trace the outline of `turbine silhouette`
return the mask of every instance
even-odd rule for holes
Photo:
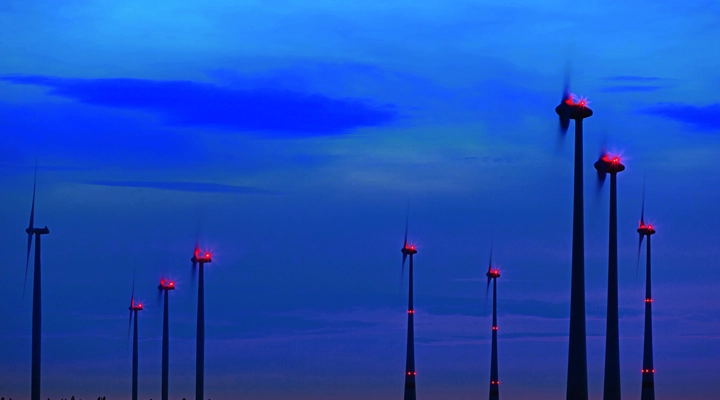
[[[208,252],[202,253],[197,243],[196,244],[193,256],[191,260],[194,272],[196,268],[199,276],[198,285],[198,308],[197,317],[196,350],[196,400],[203,400],[204,386],[204,296],[204,264],[212,262],[211,254]]]
[[[497,333],[498,329],[497,320],[497,280],[500,276],[499,270],[492,265],[492,250],[491,250],[489,266],[486,275],[488,279],[488,283],[486,291],[486,296],[492,279],[493,285],[493,307],[492,330],[492,341],[491,364],[490,388],[489,397],[490,400],[499,400],[499,388],[498,365],[497,342]]]
[[[31,365],[31,400],[40,400],[41,368],[41,325],[42,321],[41,310],[41,235],[50,233],[47,227],[37,229],[34,225],[34,214],[37,176],[37,163],[36,161],[33,189],[33,193],[29,225],[25,231],[28,235],[27,250],[25,282],[24,287],[26,286],[29,263],[29,258],[33,235],[35,235],[35,248],[34,261],[33,286],[32,336]]]
[[[577,97],[570,92],[567,72],[565,86],[561,102],[555,110],[560,119],[560,131],[564,134],[569,126],[569,120],[575,120],[574,180],[573,213],[572,258],[571,297],[569,344],[566,400],[588,400],[585,304],[584,253],[583,157],[583,120],[593,115],[592,110],[587,107],[588,103],[586,99]]]
[[[138,311],[143,311],[143,305],[140,303],[135,303],[134,295],[135,275],[133,278],[133,283],[130,306],[129,308],[130,312],[130,317],[128,329],[128,338],[130,335],[130,328],[133,327],[133,345],[132,368],[132,400],[138,400],[138,317]],[[134,317],[134,327],[133,324],[133,315]]]
[[[158,287],[159,293],[164,293],[163,331],[162,348],[162,370],[161,393],[161,400],[168,400],[168,378],[169,356],[169,328],[168,324],[169,290],[175,290],[175,285],[173,281],[167,281],[162,279]]]
[[[653,351],[652,334],[652,309],[651,282],[651,235],[657,233],[651,224],[646,225],[644,221],[644,192],[643,194],[643,203],[640,223],[637,231],[640,236],[640,243],[642,243],[642,238],[647,235],[646,252],[646,280],[645,309],[644,340],[642,378],[641,400],[655,400],[654,383]]]
[[[415,245],[409,245],[407,241],[408,224],[409,218],[406,221],[405,239],[401,251],[403,255],[403,259],[402,266],[404,271],[405,260],[409,257],[409,285],[408,316],[407,348],[406,355],[405,381],[404,392],[404,400],[416,400],[416,386],[415,379],[417,374],[415,368],[414,345],[414,320],[413,293],[413,257],[417,252]]]
[[[603,400],[621,400],[619,332],[618,299],[618,263],[617,240],[617,174],[625,169],[618,156],[611,156],[605,152],[594,165],[598,173],[599,182],[604,182],[606,174],[610,174],[610,209],[609,232],[608,269],[608,287],[605,358],[604,385]]]

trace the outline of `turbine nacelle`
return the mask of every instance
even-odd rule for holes
[[[642,222],[640,222],[639,229],[638,227],[637,231],[640,235],[649,236],[656,233],[655,229],[654,229],[653,225],[649,224],[647,224],[647,225]]]
[[[133,303],[129,308],[130,311],[141,311],[143,310],[143,306],[142,303],[138,303],[138,304]]]
[[[401,249],[401,253],[404,255],[412,255],[417,253],[417,251],[415,245],[409,245],[406,243]]]
[[[499,269],[493,269],[491,266],[486,274],[486,276],[490,279],[495,279],[500,277],[500,274]]]
[[[158,285],[158,290],[162,291],[163,290],[173,290],[175,289],[175,285],[173,281],[171,281],[161,280],[159,286]]]
[[[566,132],[569,125],[569,119],[578,120],[587,118],[593,115],[593,111],[587,107],[588,103],[586,99],[581,99],[576,102],[574,100],[574,96],[571,96],[560,103],[556,108],[556,113],[559,115],[562,129]]]
[[[43,227],[45,228],[35,228],[29,227],[25,230],[27,234],[31,235],[34,234],[49,234],[50,232],[47,226]]]
[[[206,252],[202,254],[199,250],[196,250],[191,260],[193,264],[202,263],[208,263],[212,262],[211,254],[210,252]]]
[[[598,173],[598,174],[617,173],[625,170],[625,166],[621,162],[620,157],[616,155],[604,154],[595,162],[594,166]]]

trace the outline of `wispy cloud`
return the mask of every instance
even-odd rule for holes
[[[649,86],[635,85],[621,85],[617,86],[608,86],[599,90],[603,92],[616,93],[639,92],[652,92],[663,88],[662,86],[654,85]]]
[[[271,191],[260,188],[247,186],[238,186],[212,183],[194,182],[155,181],[86,181],[82,184],[105,186],[121,187],[144,188],[148,188],[168,190],[190,192],[230,193],[237,194],[277,194]]]
[[[657,77],[635,76],[612,76],[605,79],[609,81],[622,82],[638,82],[636,83],[645,82],[656,82],[662,80],[662,78]]]
[[[720,103],[716,103],[703,106],[699,106],[683,103],[659,103],[654,106],[641,110],[642,113],[659,116],[679,121],[688,124],[693,125],[697,128],[703,130],[720,130]]]
[[[200,82],[188,81],[166,81],[118,78],[106,79],[86,79],[31,75],[5,75],[0,80],[16,84],[41,86],[50,88],[50,94],[76,100],[82,103],[108,107],[146,111],[161,115],[168,124],[176,126],[210,126],[235,131],[272,133],[276,136],[308,136],[342,134],[356,128],[389,124],[396,119],[397,113],[394,105],[377,105],[367,100],[355,98],[334,98],[319,94],[288,90],[268,89],[233,89]]]

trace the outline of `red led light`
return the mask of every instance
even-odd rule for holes
[[[647,303],[650,303],[654,301],[651,299],[645,299],[646,304]]]
[[[408,310],[408,314],[414,314],[414,310]]]

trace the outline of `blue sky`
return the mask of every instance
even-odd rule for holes
[[[0,5],[0,125],[5,145],[0,146],[2,275],[0,396],[24,398],[29,390],[31,301],[22,299],[24,250],[34,162],[39,159],[36,223],[52,230],[43,240],[43,397],[126,397],[130,389],[131,354],[127,346],[127,306],[134,270],[137,274],[136,292],[147,306],[140,316],[140,398],[159,398],[161,313],[155,289],[161,277],[175,278],[179,289],[171,293],[170,396],[193,396],[195,297],[189,259],[196,238],[216,254],[206,277],[206,395],[213,399],[387,399],[401,396],[405,343],[406,287],[399,278],[406,205],[410,200],[410,237],[416,244],[416,348],[418,392],[422,399],[474,399],[488,391],[490,322],[484,277],[491,240],[499,267],[500,369],[503,397],[548,399],[561,397],[565,389],[570,276],[572,140],[559,141],[554,110],[561,93],[566,62],[571,61],[572,91],[589,98],[595,115],[585,122],[586,261],[590,398],[601,398],[607,258],[607,189],[597,194],[593,164],[603,146],[623,155],[627,169],[619,176],[620,322],[623,394],[636,397],[640,392],[643,292],[635,277],[637,225],[644,178],[647,186],[646,216],[659,228],[653,240],[656,389],[663,399],[711,399],[720,387],[714,376],[720,356],[720,304],[717,242],[720,132],[719,57],[711,49],[720,37],[720,6],[710,1],[514,1],[274,2],[184,1],[46,1],[39,5],[7,0]]]

